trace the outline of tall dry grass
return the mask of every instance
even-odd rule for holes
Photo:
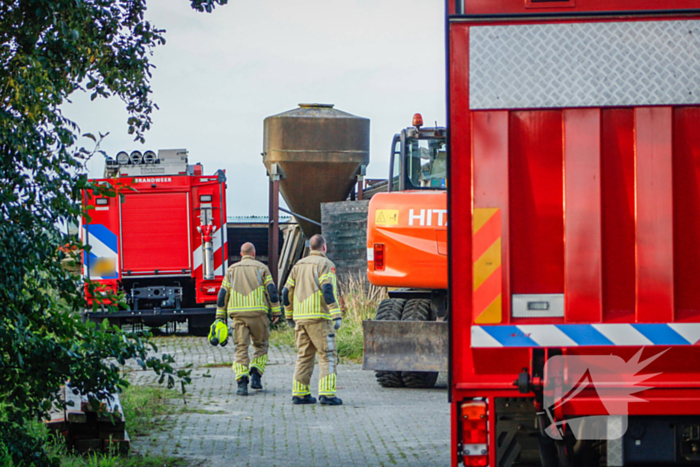
[[[379,302],[388,297],[386,289],[372,285],[368,282],[365,274],[359,273],[346,276],[338,283],[340,304],[343,311],[342,327],[336,333],[337,337],[338,353],[342,361],[360,362],[363,356],[363,344],[362,321],[368,319],[374,319]],[[294,346],[294,334],[293,329],[283,324],[273,329],[271,333],[271,344],[277,346]]]
[[[341,359],[357,362],[361,361],[363,356],[363,338],[362,321],[374,318],[380,302],[388,296],[386,288],[376,286],[369,283],[365,274],[359,273],[348,277],[339,285],[341,306],[344,310],[342,327],[338,330],[337,335],[338,352]]]

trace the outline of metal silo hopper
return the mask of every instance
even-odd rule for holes
[[[321,232],[321,227],[305,220],[301,216],[321,223],[321,203],[346,200],[357,180],[357,176],[369,162],[369,119],[358,117],[323,104],[300,104],[299,108],[266,118],[264,122],[264,145],[263,160],[269,175],[280,173],[279,189],[291,211],[298,215],[297,220],[306,238]]]

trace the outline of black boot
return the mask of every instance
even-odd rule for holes
[[[248,394],[248,378],[247,376],[243,376],[237,381],[238,383],[237,395],[243,396],[247,396]]]
[[[303,397],[295,396],[293,396],[292,400],[293,404],[297,405],[306,404],[315,404],[317,399],[309,395],[307,395]]]
[[[320,396],[320,404],[327,405],[342,405],[342,401],[340,398],[333,396],[334,397]]]
[[[263,389],[261,382],[261,376],[260,371],[256,368],[251,368],[250,373],[251,377],[251,381],[250,386],[252,389],[261,390]]]

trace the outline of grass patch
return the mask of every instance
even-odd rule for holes
[[[99,454],[77,455],[68,453],[64,444],[62,447],[52,448],[53,454],[60,458],[60,467],[166,467],[176,467],[188,465],[183,459],[159,455],[145,455],[133,454],[129,456],[121,456],[113,454]]]
[[[350,277],[340,285],[340,300],[344,310],[343,323],[337,334],[338,353],[342,361],[361,362],[363,355],[363,338],[362,321],[376,317],[376,311],[381,301],[389,297],[386,288],[374,286],[368,282],[365,275],[359,274]]]
[[[220,363],[208,363],[200,366],[200,368],[228,368],[232,367],[233,362],[222,362]]]
[[[183,400],[184,396],[180,392],[162,387],[154,387],[130,385],[120,396],[124,410],[127,432],[131,436],[144,436],[156,431],[165,429],[167,424],[166,416],[178,412],[181,408],[172,402],[173,398]]]
[[[380,302],[388,296],[386,289],[369,284],[364,276],[359,274],[350,277],[340,285],[340,301],[344,310],[342,326],[337,332],[338,353],[341,361],[358,362],[362,360],[363,354],[363,343],[362,320],[373,319]],[[294,330],[285,324],[280,324],[271,329],[270,344],[276,347],[294,347]]]
[[[227,414],[228,412],[224,410],[219,410],[213,411],[205,409],[185,409],[181,412],[186,413],[200,414],[211,415],[218,415]]]
[[[287,322],[283,322],[272,327],[270,334],[270,345],[279,348],[294,347],[294,330],[285,323]]]

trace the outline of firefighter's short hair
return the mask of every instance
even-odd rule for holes
[[[255,256],[256,252],[254,244],[250,242],[247,242],[241,245],[241,253],[242,255]]]
[[[309,248],[312,250],[318,251],[322,249],[326,242],[325,238],[322,235],[318,234],[314,234],[309,241]]]

